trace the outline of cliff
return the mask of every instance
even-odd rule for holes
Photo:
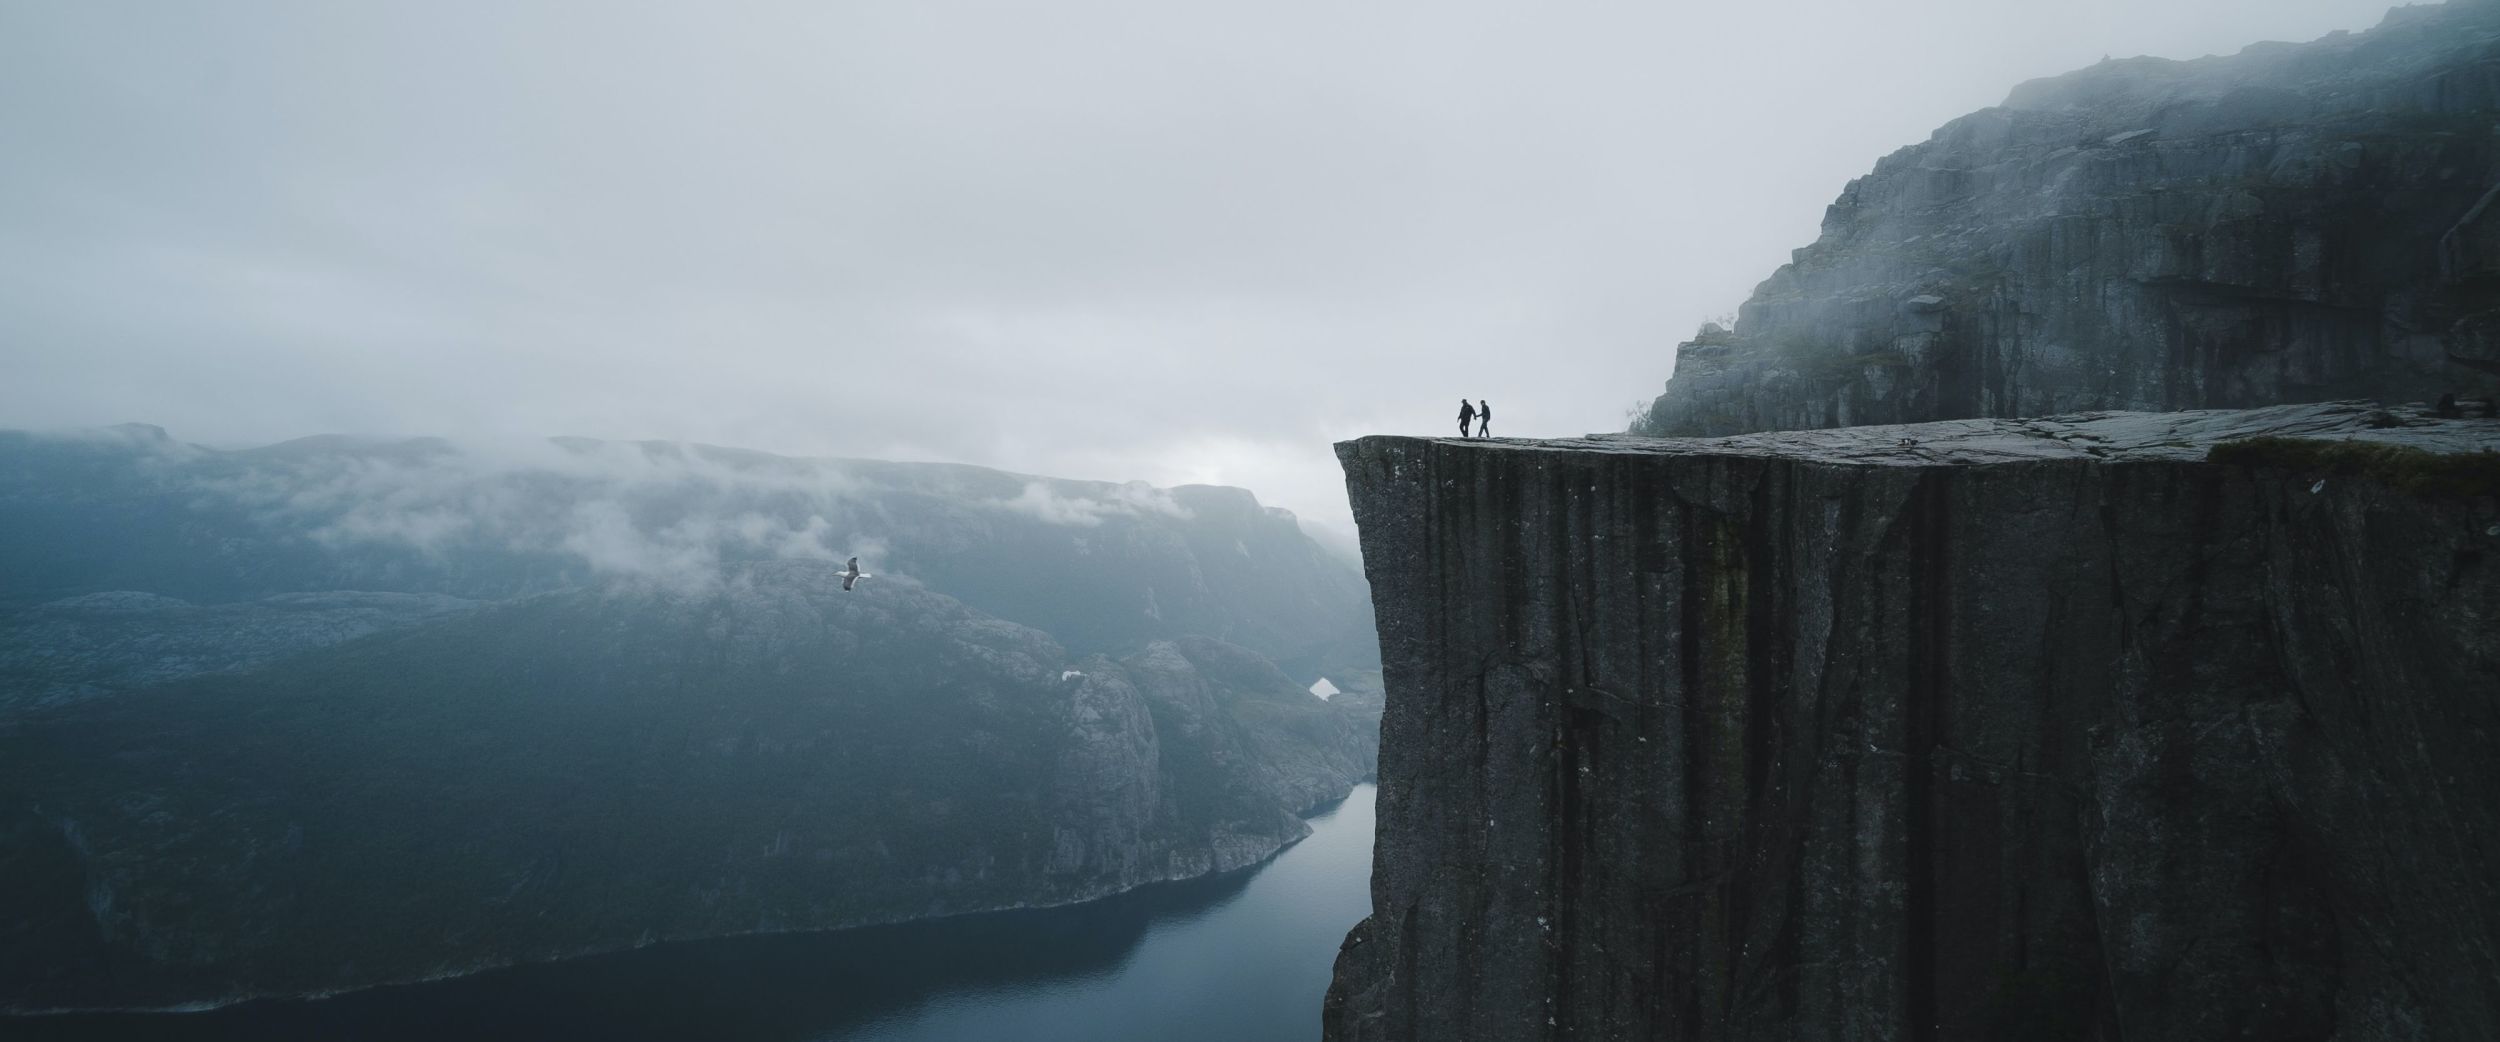
[[[1820,237],[1758,287],[1729,330],[1710,325],[1680,348],[1672,380],[1635,428],[1646,434],[1699,435],[2111,409],[2235,408],[2342,398],[2421,400],[2500,389],[2500,94],[2500,2],[2457,0],[2444,5],[2398,8],[2375,30],[2182,62],[2148,58],[2115,61],[2016,88],[2003,105],[1955,120],[1848,185],[1825,214]]]
[[[2500,420],[2450,420],[2347,403],[2229,412],[2089,415],[1682,440],[1464,441],[1377,436],[1339,445],[1377,607],[1386,675],[1373,913],[1345,941],[1324,1016],[1334,1042],[1400,1039],[2483,1039],[2500,1030],[2500,441]]]

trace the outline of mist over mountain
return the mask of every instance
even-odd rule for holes
[[[734,566],[761,561],[841,561],[857,555],[880,582],[915,581],[993,615],[1041,628],[1079,652],[1118,650],[1151,639],[1201,633],[1266,654],[1306,683],[1330,669],[1363,669],[1369,611],[1359,570],[1305,537],[1289,512],[1265,508],[1241,489],[1056,480],[959,465],[798,459],[710,446],[561,439],[480,447],[433,439],[386,441],[319,436],[238,452],[182,444],[153,427],[133,425],[65,435],[0,432],[0,608],[18,609],[105,591],[133,590],[205,604],[230,604],[285,594],[350,590],[493,600],[588,585],[703,593],[737,582]]]
[[[0,438],[0,827],[1,1005],[21,1009],[168,1005],[326,991],[678,938],[843,926],[1081,899],[1253,863],[1305,833],[1297,815],[1371,772],[1378,667],[1360,575],[1243,490],[1062,481],[959,466],[793,459],[712,447],[562,439],[496,452],[442,442],[318,438],[235,452],[184,445],[149,427]],[[856,554],[871,577],[842,592],[840,563]],[[1324,674],[1349,693],[1324,702],[1303,689]]]
[[[1878,161],[1825,209],[1820,236],[1763,280],[1727,328],[1712,323],[1679,347],[1672,379],[1633,427],[1644,433],[1688,436],[2100,410],[2231,408],[2364,397],[2401,402],[2500,392],[2500,149],[2500,3],[2459,1],[2396,7],[2373,29],[2183,61],[2139,56],[2020,84],[1999,105],[1966,115]]]

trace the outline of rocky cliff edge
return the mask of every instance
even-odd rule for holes
[[[1325,1012],[1328,1039],[2483,1039],[2500,1031],[2500,499],[2500,423],[2343,402],[2229,413],[2101,414],[1689,440],[1466,441],[1378,436],[1339,445],[1377,607],[1387,679],[1373,914],[1347,937]]]

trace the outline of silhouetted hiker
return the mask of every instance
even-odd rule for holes
[[[2454,393],[2446,393],[2439,398],[2435,407],[2436,414],[2442,418],[2462,418],[2464,414]]]
[[[2500,393],[2495,393],[2484,400],[2483,408],[2481,414],[2483,418],[2500,418]]]
[[[1476,416],[1476,410],[1473,404],[1462,397],[1462,407],[1458,415],[1458,422],[1459,432],[1463,438],[1469,436],[1469,429]]]
[[[1479,437],[1489,436],[1489,427],[1491,412],[1488,401],[1478,400],[1478,419],[1479,425],[1477,433]]]

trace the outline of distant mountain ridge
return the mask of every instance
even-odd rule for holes
[[[694,590],[719,581],[728,565],[765,560],[840,560],[858,553],[871,573],[915,578],[980,610],[1040,628],[1081,651],[1129,649],[1149,640],[1196,634],[1227,639],[1270,657],[1306,683],[1328,669],[1362,669],[1370,612],[1359,570],[1310,541],[1288,512],[1264,507],[1247,491],[1210,486],[1155,487],[1019,475],[970,465],[797,458],[699,445],[561,438],[484,453],[438,439],[372,440],[327,435],[232,452],[183,444],[156,427],[129,425],[68,436],[0,431],[0,611],[112,590],[139,590],[203,604],[224,604],[281,594],[341,590],[443,595],[484,601],[614,581]]]
[[[234,453],[183,445],[148,427],[66,435],[0,434],[0,820],[0,1011],[168,1006],[331,991],[679,938],[836,927],[1070,900],[1252,864],[1308,831],[1296,815],[1371,773],[1377,689],[1322,702],[1303,689],[1324,668],[1342,685],[1378,675],[1361,576],[1242,490],[1070,482],[959,466],[804,460],[696,446],[559,440],[496,459],[438,440],[309,439]],[[875,576],[847,594],[834,574],[853,552]]]

